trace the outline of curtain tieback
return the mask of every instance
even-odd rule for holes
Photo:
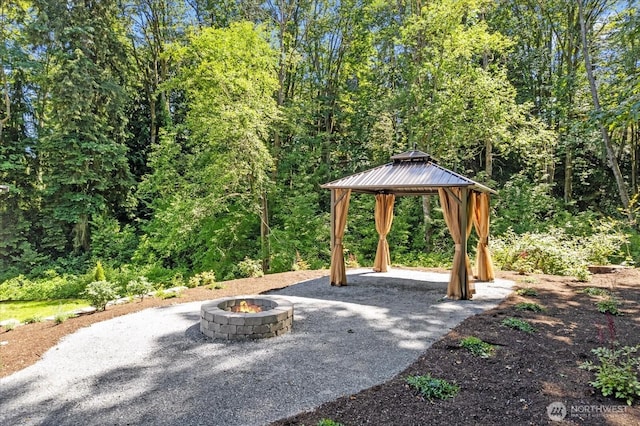
[[[462,251],[462,244],[455,244],[455,252],[459,252]]]
[[[335,244],[336,246],[341,245],[342,245],[342,239],[338,238],[335,239]]]
[[[489,240],[488,237],[485,237],[480,239],[480,243],[484,245],[488,245]]]

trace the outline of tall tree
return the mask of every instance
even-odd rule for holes
[[[36,17],[32,29],[34,44],[48,55],[49,62],[45,81],[49,88],[39,135],[40,143],[39,152],[43,169],[44,207],[46,212],[45,235],[42,241],[43,246],[55,254],[65,253],[70,248],[86,251],[90,249],[90,221],[95,215],[111,212],[124,202],[129,192],[131,183],[126,154],[124,126],[128,120],[124,114],[127,95],[125,91],[126,79],[126,46],[123,42],[123,29],[117,19],[118,11],[116,0],[93,1],[85,0],[69,0],[61,7],[57,0],[34,0]]]

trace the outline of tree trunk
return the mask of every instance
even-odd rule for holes
[[[627,187],[621,172],[608,132],[601,119],[598,119],[598,123],[602,136],[606,150],[609,166],[614,174],[620,198],[624,208],[627,212],[630,220],[632,220],[631,213],[629,210],[629,199]],[[584,7],[583,0],[579,1],[579,16],[584,60],[595,112],[599,117],[602,111],[600,104],[590,56],[587,41],[587,33],[584,12]]]
[[[572,147],[567,145],[565,156],[565,167],[564,190],[564,202],[567,203],[571,202],[572,198],[573,174],[573,164]]]
[[[422,198],[422,203],[424,223],[424,238],[426,250],[429,253],[432,249],[432,240],[433,236],[432,217],[432,209],[431,205],[430,196],[424,195]]]
[[[266,190],[261,195],[261,200],[262,204],[261,209],[261,237],[262,259],[262,268],[265,273],[270,269],[270,252],[269,229],[269,223],[268,200]]]

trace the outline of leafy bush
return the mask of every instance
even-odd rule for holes
[[[113,283],[106,281],[95,281],[88,284],[82,295],[86,300],[99,311],[105,310],[108,302],[117,298],[118,294]]]
[[[177,298],[181,296],[181,291],[179,290],[171,291],[162,289],[157,291],[156,290],[155,297],[165,300],[163,299]]]
[[[515,308],[518,310],[525,310],[535,312],[540,312],[545,311],[543,307],[536,303],[526,302],[522,302],[517,304],[516,303]]]
[[[19,321],[13,320],[8,320],[10,321],[6,321],[2,327],[6,330],[4,331],[10,331],[20,324]]]
[[[602,226],[595,234],[585,237],[568,235],[563,229],[552,229],[547,233],[526,233],[518,235],[510,229],[501,237],[493,240],[491,247],[494,263],[502,269],[518,271],[522,273],[528,273],[539,272],[560,275],[574,275],[587,279],[585,272],[588,264],[601,264],[608,263],[608,259],[619,254],[622,247],[627,240],[625,236],[613,228]]]
[[[614,315],[621,315],[618,308],[619,302],[613,296],[595,303],[599,312],[604,313],[608,313]]]
[[[255,260],[245,257],[245,259],[237,264],[240,276],[244,278],[255,277],[261,277],[265,274],[262,269],[262,262],[259,260]]]
[[[153,291],[153,285],[145,276],[141,276],[136,279],[130,281],[127,283],[126,290],[127,294],[134,296],[138,296],[142,299],[144,299],[144,296],[152,291]]]
[[[187,287],[191,288],[203,286],[212,286],[216,281],[215,273],[212,271],[206,271],[195,275],[189,279],[188,284],[187,282]]]
[[[83,279],[74,275],[60,275],[54,270],[48,270],[45,277],[35,278],[29,278],[23,275],[17,276],[0,283],[0,300],[26,301],[31,300],[64,299],[76,297],[81,293],[86,284]]]
[[[425,398],[430,400],[437,399],[447,399],[455,397],[459,391],[459,386],[450,383],[443,379],[434,378],[429,374],[424,375],[419,375],[411,376],[406,378],[407,383],[416,389]]]
[[[492,356],[495,352],[495,347],[492,345],[474,336],[464,338],[460,340],[460,346],[468,350],[475,356],[483,358],[487,358]]]
[[[504,326],[521,331],[529,333],[533,333],[537,331],[531,324],[524,320],[512,317],[509,317],[504,319],[501,323]]]
[[[600,364],[595,366],[590,360],[584,363],[579,367],[589,371],[596,371],[596,380],[590,383],[592,386],[601,391],[604,396],[613,396],[617,398],[625,400],[628,405],[632,405],[634,398],[640,397],[640,382],[638,378],[640,371],[640,358],[636,354],[640,348],[640,344],[635,346],[625,346],[621,348],[614,347],[612,348],[601,347],[591,350],[597,357]]]
[[[103,265],[100,261],[98,261],[94,270],[93,275],[93,281],[96,282],[106,281],[106,277]]]

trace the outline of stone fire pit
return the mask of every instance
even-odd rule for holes
[[[232,340],[257,339],[277,336],[291,331],[293,320],[293,304],[285,301],[256,296],[240,296],[220,299],[201,304],[201,316],[200,331],[207,336],[213,338]],[[240,309],[241,305],[252,307],[260,310],[260,312],[234,312],[234,310]]]

